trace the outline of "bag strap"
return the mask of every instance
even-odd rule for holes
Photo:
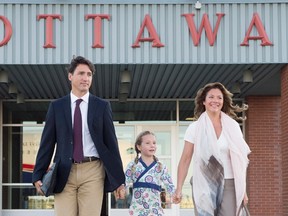
[[[239,210],[237,214],[237,216],[251,216],[249,211],[247,207],[244,203],[245,202],[242,202]],[[242,213],[244,210],[245,214],[240,215],[241,211]]]

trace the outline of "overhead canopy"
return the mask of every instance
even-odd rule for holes
[[[202,87],[209,82],[222,82],[230,91],[234,91],[235,84],[239,84],[240,88],[240,92],[234,94],[234,99],[239,100],[251,95],[280,96],[280,77],[281,69],[285,64],[217,65],[194,65],[180,64],[158,65],[138,65],[96,65],[96,73],[93,78],[93,83],[91,89],[91,93],[111,101],[115,121],[176,120],[176,100],[180,101],[180,113],[179,120],[183,120],[193,116],[193,109],[194,105],[193,100],[198,89]],[[17,90],[23,94],[25,103],[17,104],[17,94],[9,94],[9,84],[0,84],[0,97],[12,102],[6,103],[5,107],[14,111],[15,123],[30,119],[36,119],[40,122],[44,121],[49,102],[54,99],[62,97],[70,92],[70,84],[67,78],[67,72],[64,65],[5,65],[5,70],[9,71],[9,78],[11,82],[16,84]],[[124,83],[129,87],[122,89],[121,74],[126,70],[130,73],[131,79],[130,83]],[[253,82],[247,83],[243,82],[243,74],[246,69],[250,69],[253,76]],[[30,110],[30,117],[26,110]],[[124,94],[120,93],[124,90]]]

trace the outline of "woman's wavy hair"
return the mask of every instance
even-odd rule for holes
[[[206,84],[203,88],[199,89],[195,98],[194,119],[198,119],[203,112],[205,112],[205,107],[203,103],[204,102],[208,92],[212,89],[218,89],[222,92],[223,96],[223,106],[221,110],[232,118],[238,121],[242,121],[246,119],[246,117],[236,115],[238,114],[236,113],[240,113],[248,109],[248,105],[243,103],[241,107],[238,105],[233,104],[232,98],[233,94],[224,87],[224,85],[218,82],[213,82],[215,83],[210,83]]]

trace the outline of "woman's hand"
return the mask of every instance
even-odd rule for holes
[[[244,205],[247,205],[249,200],[246,192],[245,193],[243,201]]]
[[[176,189],[175,193],[173,195],[173,203],[178,204],[181,202],[182,198],[182,194],[181,190]]]

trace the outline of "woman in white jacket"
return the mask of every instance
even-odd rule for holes
[[[193,177],[191,180],[195,214],[199,216],[238,216],[240,212],[240,207],[244,201],[245,206],[248,202],[246,190],[246,172],[249,161],[247,156],[250,152],[249,147],[245,141],[239,125],[236,120],[245,120],[241,117],[237,117],[237,113],[247,109],[249,107],[245,104],[241,107],[233,105],[232,98],[233,94],[228,91],[222,84],[217,82],[207,84],[196,93],[194,115],[196,121],[190,124],[186,131],[184,139],[185,143],[184,149],[178,166],[177,187],[174,199],[174,203],[180,203],[182,195],[182,187],[187,174],[190,163],[193,155]]]

